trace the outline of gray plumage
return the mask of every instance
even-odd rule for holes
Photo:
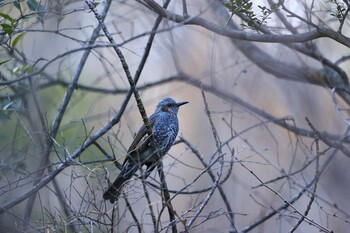
[[[144,178],[147,178],[155,167],[157,166],[157,162],[169,151],[178,133],[179,126],[178,121],[177,114],[180,106],[189,103],[187,102],[177,102],[171,98],[165,98],[159,102],[154,113],[148,118],[151,125],[155,143],[158,153],[150,143],[150,138],[147,133],[147,129],[144,125],[140,128],[128,150],[128,153],[123,163],[123,167],[120,173],[114,182],[103,195],[103,198],[113,203],[117,200],[119,196],[124,183],[131,178],[134,173],[144,165],[148,166],[147,167],[144,173]]]

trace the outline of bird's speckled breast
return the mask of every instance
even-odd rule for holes
[[[172,145],[175,140],[178,133],[178,120],[176,115],[166,113],[162,113],[155,122],[153,128],[153,130],[154,138],[156,142],[158,147],[161,151],[162,156],[163,155],[168,152],[168,151]]]

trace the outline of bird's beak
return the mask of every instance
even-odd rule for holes
[[[178,105],[176,106],[181,106],[186,104],[190,102],[186,101],[182,101],[184,102],[179,102],[175,103]]]

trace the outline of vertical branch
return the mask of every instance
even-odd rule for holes
[[[207,164],[203,157],[197,149],[192,146],[188,140],[183,137],[180,137],[180,140],[185,143],[186,146],[189,147],[193,154],[194,153],[200,161],[213,182],[215,183],[216,178],[211,168],[211,166],[214,164]],[[234,221],[234,215],[232,210],[228,199],[220,183],[218,183],[218,187],[217,185],[220,194],[227,209],[229,216],[231,224],[231,226],[234,232],[238,232],[235,226]],[[231,172],[229,172],[227,176],[228,177]],[[214,163],[217,161],[215,160],[212,162]],[[230,167],[231,169],[232,167],[232,162]],[[232,153],[232,157],[234,154],[235,153]]]
[[[173,206],[171,202],[171,198],[170,195],[165,178],[164,172],[163,169],[163,165],[161,161],[157,164],[157,168],[158,172],[161,182],[162,187],[161,192],[164,197],[165,206],[167,207],[169,215],[170,220],[170,224],[172,227],[172,232],[175,233],[177,232],[177,229],[175,219],[175,214]],[[158,229],[158,223],[157,225],[157,231]],[[164,206],[164,203],[163,204]]]
[[[137,70],[136,70],[134,78],[134,82],[137,83],[141,74],[145,64],[148,58],[153,42],[159,26],[163,18],[162,16],[158,16],[156,19],[156,20],[152,29],[152,32],[149,37],[146,45],[145,50],[139,65]],[[166,9],[168,6],[170,2],[170,0],[166,0],[163,6]]]
[[[145,126],[147,131],[147,133],[150,137],[152,146],[156,149],[158,156],[160,159],[159,153],[154,142],[154,138],[152,133],[152,129],[143,104],[140,96],[138,92],[136,87],[136,83],[140,76],[143,69],[145,63],[148,57],[150,49],[152,45],[156,31],[162,19],[161,15],[157,17],[155,24],[153,28],[153,32],[150,37],[147,44],[144,55],[142,59],[138,69],[135,74],[135,78],[133,79],[130,73],[129,67],[124,56],[111,35],[105,25],[101,19],[101,17],[93,5],[89,0],[84,1],[94,13],[96,18],[99,22],[101,27],[105,34],[105,35],[112,45],[121,62],[128,81],[131,89],[132,90]],[[175,218],[174,211],[172,207],[171,201],[162,167],[159,163],[158,165],[158,169],[163,189],[162,190],[168,209],[171,223]],[[169,0],[164,3],[164,7],[167,7],[171,0]],[[177,232],[176,227],[176,223],[173,226],[173,232]],[[145,191],[146,196],[148,201],[150,201],[147,191]],[[155,218],[152,213],[152,220],[155,225]],[[151,212],[153,212],[150,203],[149,204]],[[143,184],[145,186],[144,181]]]
[[[211,115],[209,108],[204,91],[201,88],[201,91],[203,99],[205,106],[206,113],[210,123],[212,130],[213,135],[215,140],[219,156],[220,169],[217,173],[217,177],[215,178],[214,183],[210,191],[207,196],[202,202],[202,203],[199,208],[194,215],[186,225],[189,229],[190,228],[208,203],[215,191],[219,186],[220,180],[222,175],[224,164],[224,160],[221,148],[221,143],[219,138],[214,124]],[[231,224],[232,229],[234,232],[238,232],[237,231],[234,224],[233,215],[232,211],[230,212]]]
[[[157,223],[153,208],[149,194],[147,190],[146,181],[143,179],[141,179],[144,191],[145,196],[148,204],[148,207],[150,210],[151,219],[153,224],[154,230],[155,233],[157,232]]]
[[[112,36],[103,22],[102,17],[96,9],[90,0],[85,0],[86,3],[94,14],[99,23],[99,25],[103,31],[106,37],[113,46],[114,51],[115,51],[118,56],[121,63],[127,79],[129,83],[131,89],[134,95],[138,108],[143,120],[144,124],[146,127],[148,135],[150,136],[153,142],[154,142],[149,120],[147,116],[146,111],[143,104],[140,96],[136,88],[136,84],[131,75],[129,67],[123,54],[116,43]]]
[[[186,0],[182,0],[183,15],[184,16],[188,16],[188,13]]]
[[[73,214],[70,208],[70,205],[66,202],[66,198],[63,193],[58,182],[56,178],[54,178],[52,182],[58,198],[59,202],[61,205],[63,209],[64,213],[67,217],[68,218],[72,216]],[[75,226],[74,222],[73,224],[69,224],[68,227],[72,232],[79,232],[79,231],[76,224]]]
[[[45,169],[49,163],[49,157],[53,143],[53,139],[55,138],[64,115],[68,105],[70,101],[74,91],[76,83],[77,83],[84,66],[90,53],[91,49],[86,49],[83,54],[81,58],[76,71],[67,89],[67,90],[55,117],[46,143],[47,145],[46,152],[43,156],[40,163],[38,171],[34,180],[39,180],[43,176]],[[28,200],[27,205],[25,210],[24,219],[29,221],[33,209],[36,197],[37,192],[34,192]],[[88,45],[93,45],[98,36],[100,29],[98,25],[93,32],[90,38]],[[110,4],[107,4],[104,9],[103,13],[103,17],[101,17],[101,21],[103,21],[109,8]],[[36,186],[37,182],[33,185]],[[26,224],[24,230],[24,232],[26,228]]]
[[[220,138],[219,137],[215,126],[213,122],[209,108],[203,88],[201,86],[201,92],[204,104],[205,104],[205,110],[209,120],[211,127],[214,139],[215,139],[216,145],[217,148],[220,156],[222,155],[221,144]]]
[[[347,8],[344,14],[342,13],[343,20],[342,18],[339,28],[337,32],[340,33],[342,33],[342,29],[345,21],[346,21],[348,14],[349,14],[350,6],[349,4],[347,4]]]
[[[129,201],[128,202],[128,198],[124,195],[124,197],[123,197],[126,203],[126,206],[131,214],[132,217],[135,222],[135,223],[137,226],[138,232],[141,233],[142,231],[141,225],[134,211],[133,210],[131,205]]]
[[[305,219],[305,218],[308,214],[310,210],[316,194],[317,186],[320,173],[319,172],[319,158],[321,154],[319,150],[319,141],[320,135],[319,131],[315,128],[307,117],[305,117],[305,119],[307,122],[310,128],[313,130],[314,136],[315,141],[314,141],[316,149],[316,163],[314,183],[313,189],[311,195],[310,200],[303,215],[301,217],[295,226],[291,229],[290,233],[292,233],[296,231],[296,230]]]
[[[115,208],[112,209],[111,220],[111,233],[114,233],[114,222],[116,218],[116,215],[120,213],[116,211],[118,210]]]

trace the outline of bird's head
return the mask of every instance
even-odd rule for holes
[[[179,107],[183,105],[188,103],[187,101],[181,102],[176,102],[174,99],[170,98],[164,98],[159,102],[157,106],[156,111],[165,112],[172,114],[177,114]]]

